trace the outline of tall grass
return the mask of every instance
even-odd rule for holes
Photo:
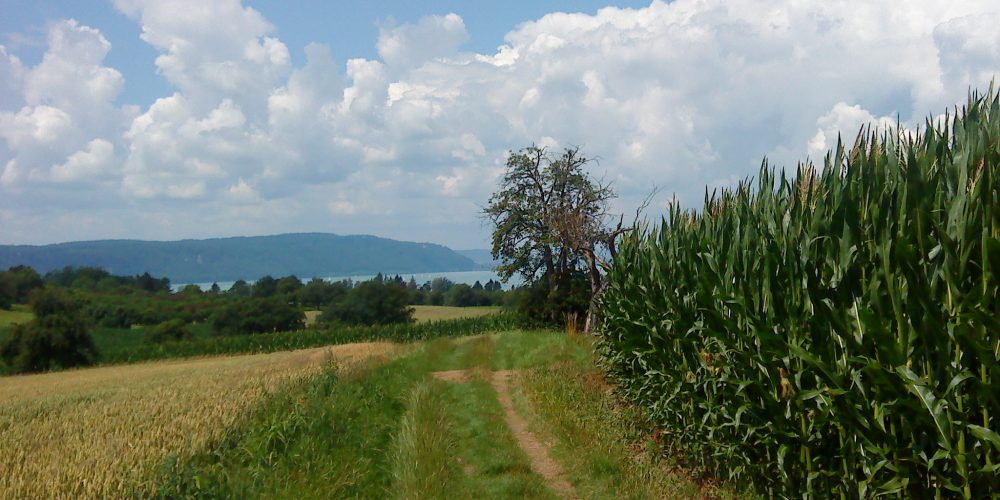
[[[660,227],[627,240],[619,253],[602,306],[606,321],[602,338],[603,362],[627,395],[645,406],[693,464],[751,486],[767,496],[937,496],[984,497],[1000,491],[1000,436],[996,419],[1000,409],[1000,279],[1000,174],[1000,98],[992,87],[986,95],[971,94],[967,105],[914,135],[864,129],[849,152],[842,144],[826,157],[822,172],[803,164],[793,180],[763,165],[755,188],[750,181],[707,198],[700,214],[673,207]]]
[[[446,498],[457,489],[455,478],[461,475],[454,457],[457,445],[442,391],[433,387],[434,382],[426,381],[416,385],[409,392],[406,412],[402,417],[391,462],[394,481],[393,497],[403,499],[434,498]]]

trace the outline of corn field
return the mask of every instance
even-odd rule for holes
[[[803,164],[791,179],[764,164],[758,179],[707,197],[702,212],[684,211],[674,204],[658,228],[639,230],[623,244],[601,303],[605,320],[600,347],[603,363],[626,397],[645,406],[689,464],[769,497],[995,497],[1000,489],[1000,366],[1000,301],[998,295],[1000,264],[1000,97],[992,86],[986,94],[972,94],[966,106],[925,125],[921,133],[863,129],[850,151],[841,145],[827,155],[822,172]]]

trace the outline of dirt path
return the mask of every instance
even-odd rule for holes
[[[543,477],[550,488],[563,498],[576,498],[575,491],[572,485],[567,481],[560,465],[551,458],[550,447],[531,432],[528,428],[528,422],[515,410],[510,390],[511,378],[516,377],[517,372],[513,370],[502,370],[492,372],[490,381],[497,393],[498,399],[504,411],[507,423],[517,441],[528,457],[533,471]],[[468,370],[452,370],[444,372],[434,372],[434,376],[439,379],[452,382],[466,382],[472,377]]]

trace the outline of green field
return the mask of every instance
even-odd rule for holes
[[[502,310],[499,306],[467,307],[437,306],[425,305],[411,306],[414,310],[413,316],[416,322],[422,322],[472,318],[498,313]],[[316,323],[322,311],[314,310],[305,311],[306,317],[306,326],[308,327],[318,324]]]
[[[30,310],[26,305],[14,305],[11,310],[0,310],[0,328],[8,327],[15,324],[28,323],[34,316]]]
[[[420,305],[411,306],[414,310],[413,317],[418,322],[436,321],[447,320],[470,318],[499,313],[502,308],[495,306],[473,307],[463,307]]]

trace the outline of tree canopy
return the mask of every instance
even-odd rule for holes
[[[602,290],[602,273],[611,265],[605,256],[612,258],[615,253],[615,240],[624,230],[619,219],[617,228],[610,225],[609,202],[616,196],[612,188],[591,177],[584,168],[591,162],[576,148],[567,148],[554,155],[544,148],[531,146],[509,155],[499,188],[490,198],[483,215],[493,224],[492,255],[500,263],[496,271],[505,281],[518,273],[530,284],[543,278],[552,303],[573,303],[560,298],[560,294],[568,293],[569,285],[575,274],[585,271],[591,283],[591,295],[596,298]],[[591,327],[595,308],[592,300],[588,312],[587,329]],[[568,311],[550,310],[551,319],[559,321],[558,315]]]

